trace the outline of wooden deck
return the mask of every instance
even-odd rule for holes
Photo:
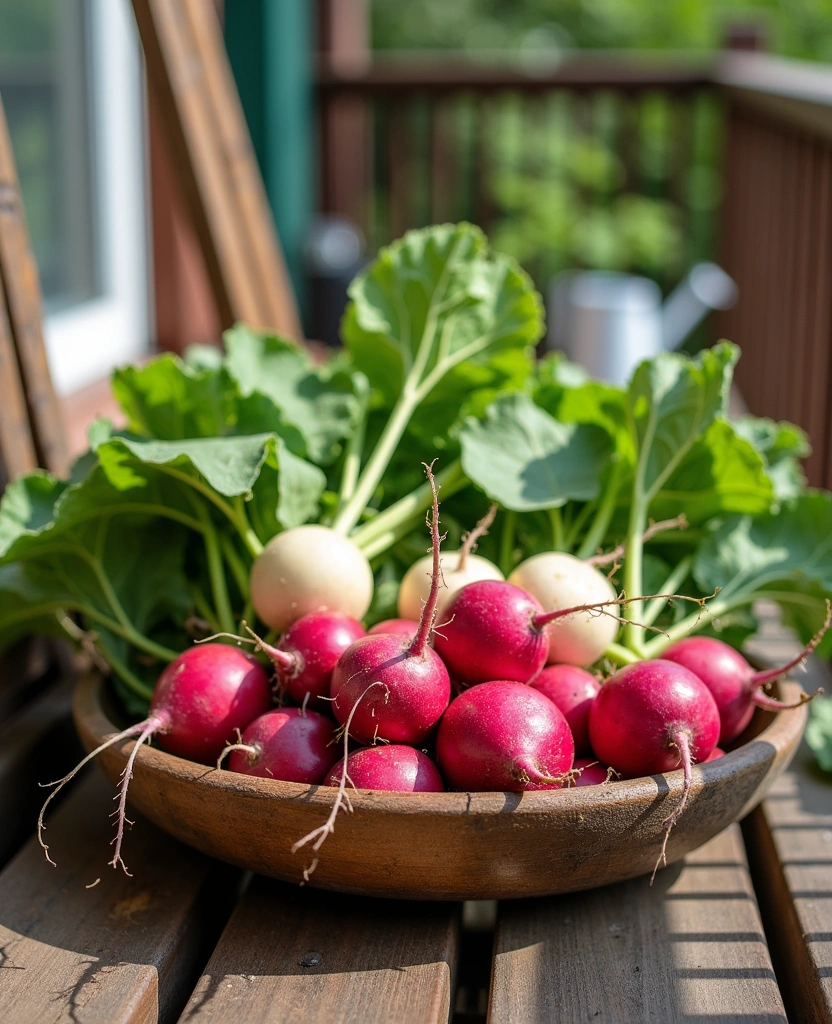
[[[129,1024],[183,1021],[205,1024],[284,1022],[491,1022],[495,1024],[607,1022],[611,1024],[805,1024],[832,1020],[832,785],[814,773],[807,753],[782,777],[762,808],[659,876],[652,890],[645,878],[588,893],[528,902],[454,905],[388,902],[335,895],[244,875],[177,844],[140,818],[130,834],[132,879],[105,867],[111,831],[107,813],[111,790],[95,769],[76,785],[49,821],[49,841],[60,866],[51,868],[31,832],[42,794],[35,783],[52,777],[77,756],[68,719],[67,681],[57,680],[11,717],[4,726],[0,773],[0,856],[10,858],[0,874],[0,1020],[5,1024]],[[790,641],[771,627],[756,650],[779,660]],[[828,671],[815,662],[812,674],[825,677]]]

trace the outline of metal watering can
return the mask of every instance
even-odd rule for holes
[[[584,366],[594,377],[619,385],[627,383],[638,363],[663,351],[676,349],[710,310],[731,308],[737,297],[737,287],[731,277],[714,263],[703,262],[694,266],[684,281],[662,303],[659,285],[646,278],[618,273],[591,271],[566,272],[556,277],[549,294],[549,330],[546,342],[547,350],[560,349],[571,360]]]

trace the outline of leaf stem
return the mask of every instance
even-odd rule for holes
[[[504,518],[499,557],[500,569],[504,576],[508,577],[514,567],[515,534],[517,513],[513,510],[506,510]]]
[[[224,564],[216,528],[206,509],[200,508],[200,514],[204,528],[203,532],[205,545],[207,564],[213,599],[218,621],[223,631],[234,632],[235,620],[232,610],[225,577]]]
[[[693,556],[686,556],[676,566],[659,589],[659,593],[666,594],[675,593],[690,573],[693,562]],[[651,627],[668,603],[666,598],[657,598],[647,604],[644,608],[640,618],[643,625]]]
[[[249,573],[231,539],[224,531],[219,537],[223,556],[230,569],[242,597],[245,602],[249,595]]]
[[[605,538],[615,510],[622,467],[620,460],[616,459],[612,463],[606,486],[596,512],[591,526],[584,538],[576,553],[576,558],[585,559],[597,553]]]
[[[605,657],[619,665],[624,665],[637,663],[640,659],[639,655],[625,647],[616,643],[612,643],[607,648],[605,652]]]
[[[552,543],[554,551],[563,551],[565,547],[565,536],[561,509],[558,507],[549,509],[548,512],[552,533]]]
[[[353,377],[355,391],[359,406],[359,415],[353,431],[349,439],[346,449],[339,493],[338,512],[346,505],[354,494],[359,477],[365,437],[369,405],[370,389],[367,377],[362,373],[356,372]]]

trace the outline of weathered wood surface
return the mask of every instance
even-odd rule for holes
[[[213,6],[200,0],[132,0],[143,46],[153,102],[157,105],[183,197],[187,203],[199,241],[224,328],[241,319],[257,327],[277,330],[301,340],[300,324],[249,135],[222,42],[220,27]]]
[[[226,870],[172,841],[145,821],[138,821],[126,843],[125,858],[135,877],[130,878],[108,867],[113,788],[96,773],[77,788],[48,821],[49,850],[58,866],[50,866],[33,838],[0,874],[0,1020],[5,1024],[151,1024],[172,1018],[184,1004],[224,921],[233,892]]]
[[[745,860],[738,826],[733,826],[687,857],[684,863],[660,871],[651,889],[646,878],[587,893],[545,900],[502,904],[498,922],[489,1016],[490,1024],[581,1024],[588,1021],[630,1024],[786,1024],[786,1017],[768,951]]]
[[[187,1024],[225,1024],[230,1020],[256,1024],[277,1024],[293,1019],[308,1024],[436,1024],[449,1020],[457,951],[458,909],[452,905],[386,902],[333,895],[256,878],[232,917],[182,1017]],[[378,870],[383,873],[388,867],[380,860]]]

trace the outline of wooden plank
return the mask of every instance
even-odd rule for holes
[[[68,457],[61,411],[51,381],[42,331],[42,301],[37,269],[28,236],[14,161],[3,107],[0,102],[0,273],[8,314],[8,323],[13,339],[40,464],[61,476],[68,468]],[[0,349],[6,350],[8,338],[2,339],[8,327],[4,322],[0,328]],[[20,400],[13,394],[10,398],[13,404]],[[3,404],[7,401],[6,391],[2,390]]]
[[[34,838],[0,875],[0,1019],[6,1024],[151,1024],[174,1017],[184,1003],[228,911],[235,890],[227,870],[180,845],[141,820],[128,839],[126,854],[133,878],[106,867],[112,830],[108,815],[113,790],[96,772],[73,792],[48,822],[49,847],[58,867],[49,866]]]
[[[388,901],[347,897],[256,878],[236,909],[181,1019],[189,1024],[223,1024],[234,1019],[251,1024],[275,1024],[294,1019],[309,1024],[374,1024],[423,1024],[448,1021],[457,953],[458,911],[454,905]]]
[[[0,394],[3,398],[0,402],[0,486],[20,475],[32,471],[37,465],[37,456],[28,418],[28,412],[20,378],[12,333],[0,279]],[[9,201],[8,194],[0,186],[0,210]]]
[[[229,200],[233,202],[238,213],[237,224],[244,244],[249,251],[250,268],[258,294],[263,325],[301,341],[303,335],[293,295],[275,231],[270,208],[223,41],[220,24],[214,7],[203,0],[183,0],[186,15],[191,28],[193,49],[189,56],[190,61],[200,60],[205,69],[204,81],[218,137],[219,149],[230,185]]]
[[[70,714],[72,680],[67,680],[43,693],[0,728],[0,820],[3,824],[0,834],[0,865],[4,862],[33,831],[45,794],[40,785],[64,774],[82,757]]]
[[[554,1021],[567,1024],[598,1020],[626,1024],[787,1024],[746,866],[738,826],[732,826],[680,863],[660,872],[652,889],[646,877],[611,887],[561,898],[501,905],[496,938],[489,1021],[494,1024]]]
[[[801,748],[790,769],[777,780],[762,807],[757,809],[744,824],[745,839],[755,886],[790,1019],[801,1024],[832,1024],[832,816],[832,783],[818,772],[809,749]],[[754,650],[773,664],[792,657],[797,651],[796,641],[771,621],[765,622],[762,640],[755,642]],[[808,692],[823,685],[827,693],[832,692],[832,673],[829,666],[811,658],[803,682]]]

